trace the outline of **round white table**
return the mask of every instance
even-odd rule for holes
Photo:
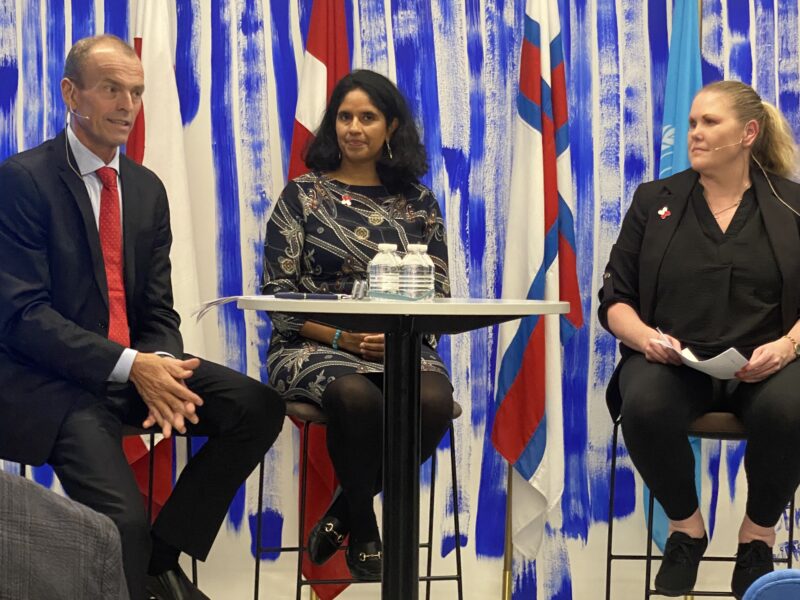
[[[383,467],[384,481],[382,598],[386,600],[417,600],[419,584],[419,499],[420,421],[419,396],[421,339],[424,334],[454,334],[533,315],[564,314],[570,310],[568,302],[527,300],[438,298],[426,301],[417,301],[332,299],[326,300],[287,299],[264,296],[247,296],[236,299],[239,309],[263,311],[301,313],[309,319],[339,328],[357,331],[382,332],[386,334],[384,365],[384,438]]]

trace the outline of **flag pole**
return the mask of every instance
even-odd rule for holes
[[[512,573],[513,563],[513,545],[511,519],[512,513],[512,476],[513,466],[507,462],[507,493],[506,508],[505,531],[504,558],[503,577],[502,600],[512,600],[512,587],[513,577]]]
[[[698,0],[698,32],[699,44],[702,49],[703,18],[702,20],[703,12],[703,0]]]

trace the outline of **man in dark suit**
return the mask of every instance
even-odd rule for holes
[[[110,517],[120,530],[125,571],[131,598],[206,598],[181,572],[177,562],[180,551],[205,559],[234,494],[277,437],[283,422],[285,406],[276,393],[258,382],[219,365],[183,354],[178,314],[173,310],[169,258],[171,238],[166,190],[155,174],[119,154],[141,107],[144,88],[143,68],[133,49],[114,36],[99,36],[78,41],[68,55],[60,88],[71,118],[65,132],[35,148],[11,157],[0,168],[0,457],[32,464],[50,463],[69,496]],[[174,431],[210,436],[208,441],[186,466],[151,531],[136,483],[121,448],[122,424],[158,426],[167,437]]]

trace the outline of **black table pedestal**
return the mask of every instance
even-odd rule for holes
[[[398,331],[387,332],[385,343],[383,481],[384,485],[382,598],[394,600],[414,600],[418,599],[419,575],[419,519],[420,427],[420,382],[421,334],[413,330],[412,323],[402,323]],[[402,320],[414,321],[412,317],[405,316]]]

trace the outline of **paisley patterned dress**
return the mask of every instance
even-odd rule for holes
[[[394,243],[402,253],[412,243],[425,243],[435,266],[435,294],[440,297],[450,296],[445,227],[438,204],[431,190],[420,184],[414,184],[402,194],[391,195],[384,186],[353,186],[329,179],[319,173],[309,173],[290,182],[283,191],[274,208],[266,228],[262,293],[267,294],[284,291],[315,293],[349,293],[355,280],[367,278],[367,265],[375,254],[379,243]],[[356,373],[382,373],[384,365],[303,337],[298,333],[305,321],[295,315],[272,312],[273,331],[267,358],[270,382],[279,392],[290,395],[294,399],[305,399],[320,403],[325,387],[339,376]],[[447,376],[445,365],[435,350],[435,336],[426,336],[422,345],[421,371],[437,372]]]

